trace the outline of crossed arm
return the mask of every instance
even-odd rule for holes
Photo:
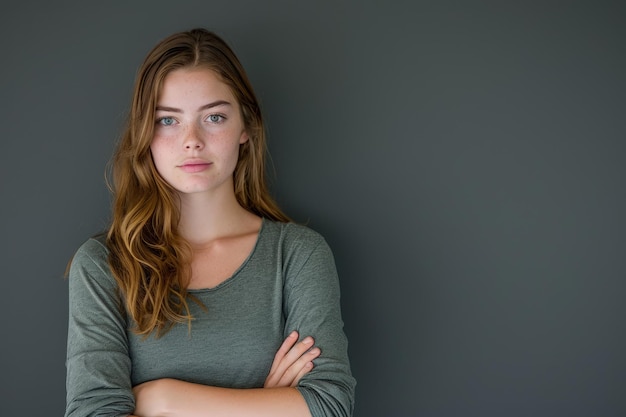
[[[258,417],[311,417],[309,410],[303,397],[295,388],[300,378],[313,368],[313,360],[321,354],[319,348],[313,346],[314,340],[309,336],[298,342],[298,333],[294,331],[285,340],[277,352],[263,388],[251,389],[235,389],[215,387],[191,383],[173,379],[161,379],[147,382],[132,388],[136,401],[135,415],[130,417],[198,417],[207,416],[218,417],[222,416],[237,417],[253,416]]]
[[[131,386],[132,363],[129,355],[128,322],[119,304],[116,282],[110,277],[104,244],[92,238],[75,255],[69,279],[70,303],[67,358],[67,396],[66,417],[85,417],[99,414],[122,415],[129,412],[134,417],[211,415],[248,416],[302,416],[321,415],[348,417],[352,414],[355,381],[350,372],[347,356],[347,341],[343,332],[338,300],[338,284],[333,264],[326,246],[320,244],[299,263],[285,255],[292,265],[285,275],[290,277],[283,289],[282,307],[288,311],[284,328],[297,329],[304,335],[316,336],[315,343],[297,342],[299,334],[289,335],[276,353],[263,388],[233,389],[220,388],[209,382],[205,385],[189,383],[176,379],[136,378],[143,381],[152,380],[143,384]],[[323,349],[321,357],[317,346]],[[258,385],[260,375],[255,376]],[[315,358],[315,368],[311,363]]]

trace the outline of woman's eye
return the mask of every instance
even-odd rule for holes
[[[207,119],[209,122],[214,123],[218,123],[222,122],[225,118],[221,115],[217,114],[211,114]]]
[[[157,123],[166,126],[170,126],[174,124],[175,123],[175,119],[171,117],[162,117],[157,120]]]

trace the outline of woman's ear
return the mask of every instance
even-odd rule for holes
[[[248,141],[249,140],[249,136],[246,130],[243,130],[242,134],[241,135],[239,143],[242,144]]]

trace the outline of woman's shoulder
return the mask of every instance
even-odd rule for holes
[[[91,237],[81,244],[76,252],[75,256],[88,257],[93,259],[106,258],[108,257],[109,252],[106,245],[106,233],[102,233]]]
[[[287,246],[293,246],[293,245],[309,247],[315,247],[325,242],[324,238],[320,233],[305,225],[292,222],[281,222],[265,219],[264,218],[263,232],[273,238],[278,240],[283,244]]]
[[[279,258],[285,263],[291,265],[300,265],[313,258],[325,260],[329,259],[333,259],[332,251],[323,235],[308,226],[291,222],[285,223],[266,220],[265,219],[262,232],[262,239],[260,239],[261,253],[274,254],[278,254]]]
[[[72,269],[86,269],[91,270],[96,269],[108,275],[109,267],[109,251],[106,245],[106,234],[99,234],[89,238],[81,244],[75,253],[72,259],[70,273]]]

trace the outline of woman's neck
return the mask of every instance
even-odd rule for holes
[[[236,199],[234,193],[228,193],[224,195],[211,195],[200,193],[196,194],[188,194],[181,196],[181,215],[179,227],[179,233],[193,246],[206,244],[220,238],[247,233],[252,229],[260,228],[260,218],[242,207]]]

